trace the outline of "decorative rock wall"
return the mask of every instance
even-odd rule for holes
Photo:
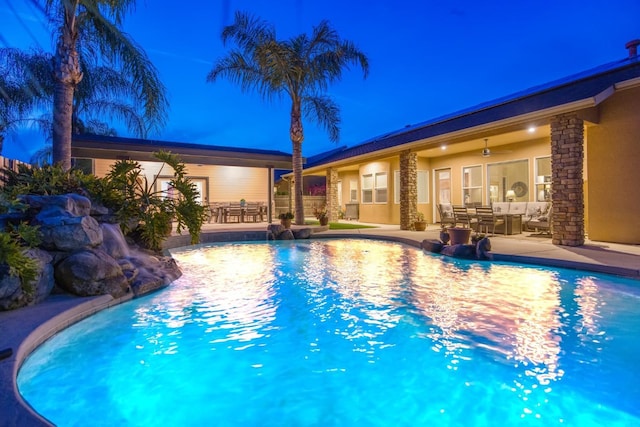
[[[574,114],[564,114],[556,116],[551,119],[552,183],[552,238],[554,244],[568,246],[579,246],[584,244],[585,237],[584,226],[584,199],[583,176],[584,146],[584,122]]]
[[[337,169],[333,168],[328,168],[326,172],[326,207],[329,221],[337,221],[339,217],[340,202],[338,199],[338,173]]]
[[[417,211],[417,154],[407,150],[400,152],[400,230],[415,230],[415,214]]]
[[[42,243],[39,249],[33,249],[27,252],[28,256],[36,260],[38,265],[38,279],[31,285],[36,291],[26,295],[18,279],[10,275],[8,266],[0,263],[0,310],[13,309],[39,302],[48,296],[55,284],[59,288],[76,295],[85,296],[110,294],[115,298],[121,297],[130,292],[137,296],[166,286],[181,276],[180,270],[172,258],[129,248],[117,224],[100,224],[92,215],[101,211],[93,208],[89,199],[76,194],[59,196],[24,196],[20,200],[30,207],[21,217],[14,212],[0,216],[0,224],[24,222],[41,227]]]

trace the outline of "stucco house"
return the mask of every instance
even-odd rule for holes
[[[340,209],[364,222],[400,224],[401,229],[411,229],[417,210],[433,223],[439,220],[436,207],[438,203],[487,205],[497,202],[550,200],[553,206],[552,237],[555,244],[574,246],[583,244],[586,232],[591,240],[640,244],[640,187],[640,63],[637,52],[640,39],[627,43],[628,56],[624,59],[451,114],[376,137],[356,146],[346,147],[308,159],[303,175],[325,176],[327,184],[327,204],[331,219],[337,219]]]
[[[437,204],[441,203],[483,205],[506,201],[527,202],[546,200],[553,204],[552,235],[555,244],[574,246],[583,244],[586,234],[592,240],[640,245],[640,191],[636,185],[640,180],[640,63],[637,52],[640,39],[625,44],[629,55],[621,60],[460,111],[372,138],[358,145],[338,148],[306,159],[303,175],[307,178],[320,177],[326,179],[326,201],[330,219],[335,221],[341,211],[364,222],[399,224],[401,229],[412,229],[417,212],[421,212],[430,223],[438,222]],[[244,199],[265,201],[272,205],[275,170],[291,170],[291,154],[270,150],[250,149],[88,135],[73,137],[72,156],[97,176],[104,176],[115,159],[129,158],[141,162],[149,177],[159,176],[158,186],[167,181],[171,171],[160,171],[150,153],[162,149],[178,153],[188,166],[188,174],[202,189],[203,203]]]
[[[156,191],[164,190],[172,177],[173,170],[167,165],[163,167],[153,156],[154,152],[162,150],[178,154],[186,166],[186,173],[196,185],[202,197],[201,203],[209,205],[218,202],[238,202],[242,199],[248,201],[263,202],[271,208],[274,194],[274,176],[277,170],[292,170],[291,154],[273,150],[203,145],[187,143],[92,135],[73,135],[71,153],[75,165],[99,177],[106,176],[114,162],[120,159],[129,159],[139,162],[149,182],[155,182]],[[267,215],[269,222],[273,215],[270,208]]]

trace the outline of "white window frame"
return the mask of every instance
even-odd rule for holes
[[[469,190],[470,193],[472,189],[473,190],[480,190],[480,201],[474,203],[483,203],[484,198],[484,184],[483,169],[482,165],[478,164],[479,165],[470,165],[462,167],[462,188],[461,193],[463,204],[469,203],[465,199],[465,190]],[[466,170],[472,170],[470,169],[478,170],[479,172],[480,181],[479,185],[472,185],[478,183],[466,182],[465,179],[465,174]],[[471,181],[473,174],[469,171],[469,176]]]
[[[351,179],[350,181],[350,185],[349,189],[350,193],[349,194],[350,198],[350,202],[353,203],[358,201],[357,197],[358,193],[358,190],[357,179]]]
[[[388,203],[388,176],[387,172],[376,172],[374,175],[374,203],[379,204],[384,204]],[[385,201],[380,201],[383,197]]]
[[[417,183],[418,197],[417,204],[429,204],[429,170],[417,170]]]
[[[418,197],[417,204],[429,204],[429,170],[417,170],[417,185]],[[400,170],[394,170],[394,204],[400,204]]]
[[[374,204],[373,198],[374,192],[374,175],[370,173],[371,174],[366,174],[362,175],[361,196],[361,203],[366,204]]]

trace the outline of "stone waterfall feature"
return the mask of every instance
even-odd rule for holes
[[[0,264],[0,310],[12,309],[41,302],[55,288],[80,296],[88,296],[109,294],[118,299],[131,291],[136,296],[145,294],[166,286],[181,276],[181,272],[172,258],[129,247],[117,224],[100,223],[93,217],[104,218],[104,209],[94,209],[88,198],[75,194],[57,196],[24,196],[20,200],[30,207],[22,216],[13,212],[0,218],[0,225],[9,222],[17,224],[23,222],[39,226],[42,238],[40,247],[27,252],[30,257],[36,259],[38,266],[38,276],[33,291],[24,292],[18,278],[10,275],[8,266]]]

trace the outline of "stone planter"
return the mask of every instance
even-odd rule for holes
[[[414,227],[416,231],[425,231],[427,226],[427,222],[425,221],[415,221],[414,223]]]
[[[460,227],[448,227],[448,233],[450,237],[450,245],[463,244],[468,244],[472,230],[470,228]]]

